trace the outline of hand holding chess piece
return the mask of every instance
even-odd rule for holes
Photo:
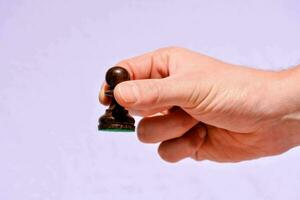
[[[123,132],[130,131],[135,131],[135,127],[134,125],[135,121],[134,118],[129,115],[127,110],[125,108],[118,104],[114,97],[113,92],[116,85],[121,82],[130,80],[130,77],[128,72],[124,68],[117,66],[116,66],[109,69],[106,74],[106,81],[109,86],[109,90],[105,92],[105,95],[110,98],[111,98],[111,102],[109,107],[106,111],[105,113],[99,120],[98,130],[113,131],[119,131]]]
[[[142,142],[149,143],[160,143],[158,152],[163,159],[170,162],[176,162],[184,158],[190,157],[199,160],[210,160],[220,162],[236,162],[280,154],[296,146],[300,146],[300,66],[278,72],[259,70],[228,63],[182,48],[164,48],[119,62],[121,66],[126,66],[135,81],[123,82],[116,87],[115,97],[121,105],[144,117],[139,123],[137,135]],[[100,92],[100,102],[105,103],[104,91],[108,91],[106,85]]]

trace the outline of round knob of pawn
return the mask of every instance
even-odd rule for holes
[[[130,80],[130,76],[127,70],[119,66],[116,66],[109,69],[106,74],[106,81],[107,83],[110,87],[110,89],[114,89],[115,86],[119,83]]]

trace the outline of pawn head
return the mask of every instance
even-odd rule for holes
[[[110,87],[112,89],[119,83],[130,80],[130,76],[127,70],[121,67],[117,66],[116,66],[109,69],[106,74],[106,81],[107,83]]]

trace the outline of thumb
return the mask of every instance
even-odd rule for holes
[[[169,106],[183,106],[189,101],[190,97],[190,91],[194,90],[190,87],[194,87],[187,82],[168,77],[168,78],[159,79],[155,79],[135,80],[123,82],[117,85],[114,91],[114,96],[118,103],[125,107],[129,108],[133,107],[136,109],[150,109]]]

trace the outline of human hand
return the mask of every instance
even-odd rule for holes
[[[165,48],[123,61],[117,64],[127,69],[130,74],[132,80],[118,84],[113,92],[118,103],[127,108],[130,112],[144,117],[140,122],[137,130],[139,139],[146,143],[156,143],[161,142],[158,151],[163,159],[170,162],[175,162],[187,157],[193,158],[197,160],[211,160],[219,162],[235,162],[279,154],[299,144],[299,139],[300,124],[289,117],[292,112],[297,110],[300,106],[286,106],[292,98],[278,89],[283,88],[286,81],[280,81],[288,76],[283,73],[258,70],[225,63],[207,56],[181,48]],[[100,93],[100,102],[107,104],[109,100],[103,95],[108,86],[104,85]]]

